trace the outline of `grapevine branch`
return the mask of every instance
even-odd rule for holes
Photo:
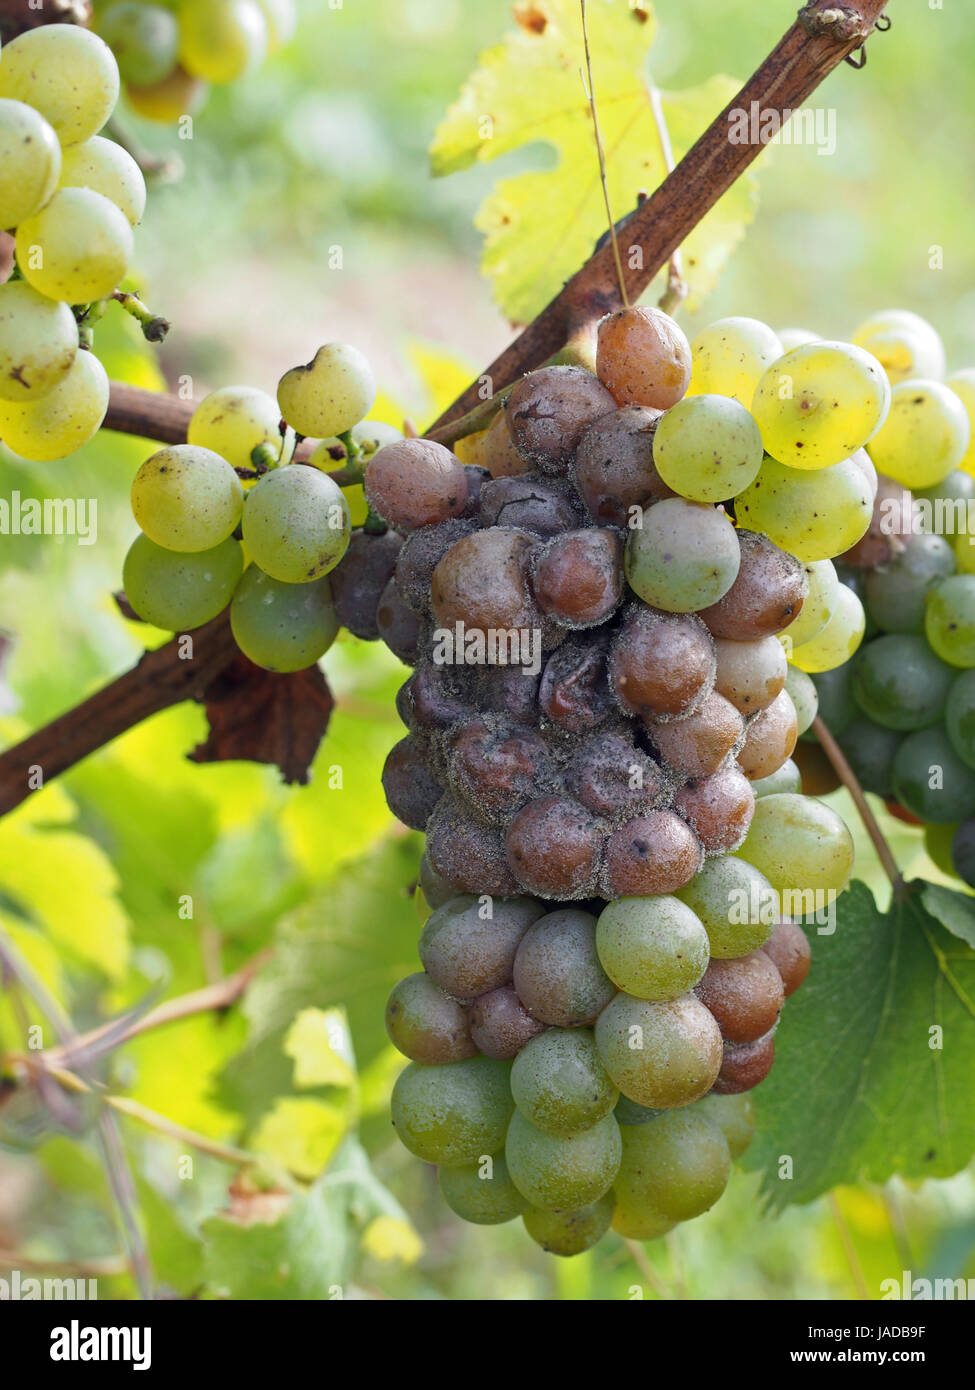
[[[642,254],[626,256],[623,289],[635,301],[696,225],[758,155],[763,145],[729,141],[729,113],[740,110],[776,113],[780,120],[799,107],[838,64],[863,45],[885,8],[886,0],[861,0],[840,5],[811,0],[770,55],[669,176],[624,222],[628,245]],[[30,792],[29,770],[39,766],[48,781],[147,716],[187,698],[196,698],[206,683],[233,659],[234,649],[227,622],[219,619],[196,633],[194,661],[182,661],[177,640],[152,653],[96,695],[0,756],[0,816],[22,802]],[[558,352],[583,322],[591,323],[621,304],[611,238],[589,259],[542,312],[450,407],[427,433],[447,443],[461,437],[457,419],[473,411],[486,423],[493,405],[482,398],[486,378],[494,395]],[[192,403],[115,383],[105,427],[166,443],[184,442]]]

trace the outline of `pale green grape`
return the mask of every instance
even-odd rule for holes
[[[298,18],[295,0],[257,0],[264,15],[268,30],[268,53],[272,54],[287,44],[293,38],[296,31]]]
[[[254,71],[266,57],[268,46],[268,26],[264,13],[256,0],[185,0],[180,10],[180,63],[191,75],[208,82],[225,84],[236,81]]]
[[[960,533],[954,537],[954,554],[958,571],[963,574],[975,574],[975,532],[970,534]]]
[[[947,384],[961,400],[965,408],[970,423],[970,435],[968,448],[958,466],[970,475],[975,476],[975,368],[964,368],[949,378]]]
[[[329,649],[339,630],[339,622],[333,606],[328,576],[307,584],[282,583],[269,577],[253,563],[244,573],[231,604],[231,625],[238,647],[256,664],[272,671],[285,672],[300,670],[312,665]]]
[[[274,398],[261,390],[247,386],[229,386],[212,391],[197,405],[188,428],[188,442],[212,450],[220,455],[234,468],[249,469],[253,467],[252,450],[265,442],[280,450],[280,411]]]
[[[865,590],[869,615],[883,632],[918,633],[923,631],[926,599],[930,591],[942,580],[955,572],[955,557],[951,546],[942,536],[933,534],[915,534],[905,538],[902,549],[885,564],[866,572]]]
[[[597,1202],[611,1187],[619,1167],[621,1152],[620,1127],[610,1113],[588,1129],[570,1138],[549,1135],[533,1126],[517,1108],[509,1125],[505,1146],[505,1155],[510,1176],[515,1185],[534,1207],[550,1211],[561,1211],[583,1208]]]
[[[750,529],[764,533],[778,545],[803,561],[830,559],[849,549],[866,533],[873,515],[873,506],[867,481],[860,469],[849,459],[812,472],[802,472],[767,457],[754,483],[736,499],[736,515],[740,524]]]
[[[138,165],[131,155],[116,142],[100,136],[65,149],[58,187],[85,187],[106,197],[120,209],[133,227],[141,221],[146,205],[146,189],[145,180]]]
[[[869,444],[868,451],[878,471],[906,487],[923,489],[938,484],[962,463],[970,443],[971,427],[965,406],[957,393],[938,381],[918,379],[902,382],[894,388],[889,416],[884,425]]]
[[[242,549],[239,543],[231,538],[211,550],[189,554],[175,552],[155,545],[146,535],[140,535],[129,550],[123,568],[123,585],[128,600],[134,610],[143,620],[163,629],[180,632],[196,628],[218,615],[230,601],[243,569]]]
[[[97,24],[99,34],[110,47],[116,59],[122,81],[126,83],[145,85],[159,82],[171,72],[177,60],[179,41],[179,25],[175,15],[162,5],[146,3],[141,0],[122,0],[99,13]]]
[[[928,595],[925,619],[925,633],[930,646],[939,657],[953,667],[968,668],[975,667],[975,575],[963,574],[953,576],[943,581]]]
[[[537,1129],[557,1137],[571,1137],[586,1130],[614,1110],[619,1094],[602,1065],[592,1032],[587,1029],[549,1028],[530,1039],[520,1050],[512,1064],[511,1087],[516,1106]]]
[[[528,1236],[546,1252],[558,1256],[569,1257],[582,1253],[596,1245],[609,1228],[613,1216],[614,1202],[612,1193],[608,1193],[590,1206],[574,1211],[551,1212],[532,1207],[524,1215],[523,1220]]]
[[[826,626],[833,614],[839,596],[840,582],[831,558],[817,561],[806,561],[803,566],[808,584],[807,593],[799,614],[778,636],[788,652],[811,639]]]
[[[913,378],[923,377],[944,380],[946,362],[943,344],[933,326],[914,312],[903,310],[888,310],[872,316],[858,327],[852,336],[852,342],[868,351],[880,361],[892,385]]]
[[[20,404],[0,401],[0,438],[21,457],[38,462],[48,462],[63,458],[74,452],[96,435],[104,419],[109,401],[109,383],[106,371],[99,359],[91,351],[79,351],[67,374],[53,389],[38,400],[31,400]]]
[[[143,532],[158,545],[180,553],[210,550],[232,534],[240,521],[243,505],[243,493],[240,480],[227,462],[211,450],[188,444],[169,446],[158,451],[141,465],[132,483],[131,500],[133,514]]]
[[[750,783],[753,794],[756,798],[783,793],[798,793],[802,791],[802,779],[800,769],[790,757],[782,766],[765,778],[753,780]]]
[[[316,469],[301,465],[289,465],[266,474],[246,496],[243,517],[243,539],[249,556],[271,577],[287,583],[301,583],[318,579],[336,566],[348,547],[351,528],[348,505],[341,491],[331,479]]]
[[[728,1143],[732,1160],[737,1159],[747,1150],[754,1136],[756,1126],[754,1101],[749,1093],[723,1095],[713,1092],[694,1104],[693,1110],[705,1115],[722,1130]]]
[[[724,514],[712,507],[676,498],[667,498],[642,511],[642,525],[632,531],[627,544],[625,560],[626,575],[631,587],[647,603],[669,612],[690,612],[702,609],[718,601],[732,587],[740,566],[740,549],[734,526]]]
[[[143,86],[129,85],[126,89],[126,99],[134,111],[144,118],[162,124],[171,124],[199,109],[206,97],[209,89],[207,84],[194,77],[178,66],[169,75],[158,82]]]
[[[707,934],[699,918],[677,897],[664,895],[651,897],[624,897],[608,904],[597,921],[596,946],[603,969],[619,988],[638,998],[657,1000],[675,999],[693,988],[707,969],[709,954]]]
[[[438,1172],[439,1184],[444,1200],[454,1213],[469,1223],[481,1225],[496,1225],[505,1223],[526,1212],[529,1203],[512,1183],[503,1154],[486,1156],[480,1162],[454,1167],[441,1167]]]
[[[816,470],[842,463],[874,436],[887,416],[891,396],[889,383],[878,361],[862,349],[840,342],[815,342],[792,349],[769,367],[757,386],[751,408],[761,430],[766,451],[779,462],[801,470]]]
[[[858,655],[852,667],[852,692],[862,712],[875,722],[895,731],[907,733],[941,720],[954,674],[949,664],[939,658],[923,636],[912,634],[887,634],[869,642]],[[843,720],[824,710],[824,722],[837,736],[846,729]],[[817,681],[822,700],[824,687]]]
[[[362,353],[348,344],[332,343],[320,348],[310,363],[289,370],[279,381],[277,396],[281,415],[300,435],[318,438],[340,435],[364,418],[375,400],[376,384],[370,365]]]
[[[630,1200],[624,1203],[618,1201],[614,1209],[612,1224],[613,1230],[625,1238],[643,1242],[658,1239],[669,1233],[678,1223],[661,1215],[645,1197],[639,1200]]]
[[[106,197],[88,188],[60,189],[41,211],[19,225],[16,237],[17,262],[26,280],[44,295],[73,304],[84,304],[111,294],[124,277],[133,254],[133,232],[124,212]]]
[[[839,589],[833,614],[826,626],[807,642],[793,648],[790,657],[790,662],[802,672],[820,672],[832,670],[844,664],[858,649],[864,637],[866,620],[862,603],[852,589],[843,583]]]
[[[67,24],[52,24],[30,30],[20,35],[4,47],[0,64],[0,97],[21,101],[35,108],[52,126],[62,145],[70,145],[85,140],[96,133],[111,115],[119,96],[119,70],[110,48],[92,32],[79,26]]]
[[[711,394],[733,397],[746,407],[750,408],[757,384],[767,367],[782,356],[783,346],[773,330],[760,321],[745,317],[730,317],[715,321],[700,332],[691,344],[693,362],[692,375],[688,395]]]
[[[760,871],[780,894],[824,894],[841,891],[847,884],[853,867],[854,849],[852,837],[846,825],[833,810],[814,798],[789,794],[779,794],[757,800],[751,826],[737,854]],[[785,915],[806,915],[814,909],[803,904],[803,912],[792,912],[784,905]]]
[[[606,1070],[623,1095],[641,1105],[662,1110],[691,1103],[709,1091],[717,1078],[723,1056],[720,1030],[711,1012],[692,993],[670,1001],[644,1001],[620,992],[600,1014],[595,1027],[597,1047]]]
[[[944,728],[938,726],[910,733],[900,744],[893,759],[892,772],[893,790],[897,800],[913,814],[926,823],[957,824],[975,815],[975,771],[961,762]]]
[[[798,327],[790,327],[777,330],[777,335],[780,341],[783,354],[795,348],[813,342],[819,341],[819,336],[811,331]]]
[[[699,502],[720,502],[734,497],[754,480],[763,459],[762,439],[757,425],[747,409],[736,400],[719,395],[705,394],[684,399],[667,411],[659,421],[653,439],[653,461],[662,480],[682,497]]]
[[[398,1076],[391,1097],[392,1121],[405,1148],[424,1161],[452,1167],[474,1164],[502,1149],[514,1105],[509,1086],[510,1064],[479,1056],[451,1063],[428,1066],[412,1063]]]
[[[722,1196],[731,1172],[730,1147],[721,1126],[696,1105],[660,1115],[645,1125],[627,1126],[622,1132],[622,1158],[614,1189],[618,1206],[624,1210],[638,1209],[645,1204],[670,1221],[691,1220],[708,1209]]]
[[[797,733],[800,735],[808,730],[816,716],[818,709],[818,695],[816,687],[810,676],[802,669],[790,665],[786,679],[785,688],[795,708],[797,723]]]
[[[56,188],[61,165],[61,148],[54,130],[41,114],[23,102],[2,98],[0,102],[0,228],[14,228],[46,203]]]
[[[68,304],[54,302],[22,281],[9,281],[0,286],[0,400],[20,403],[39,400],[56,386],[69,372],[78,351],[78,328]]]
[[[778,902],[774,889],[762,872],[738,856],[728,854],[709,857],[699,872],[677,895],[700,917],[707,932],[711,957],[729,959],[748,954],[762,946],[769,937],[778,918]]]

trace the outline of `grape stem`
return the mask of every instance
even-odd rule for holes
[[[110,298],[121,305],[140,325],[147,342],[160,343],[165,339],[171,328],[171,323],[165,318],[155,315],[134,293],[115,290]]]
[[[599,167],[601,185],[611,241],[620,296],[624,307],[629,307],[626,285],[618,243],[617,230],[612,213],[608,185],[605,151],[600,130],[593,78],[589,38],[586,0],[580,0],[581,21],[585,58],[585,71],[582,75],[583,86],[590,108]]]
[[[817,716],[811,726],[835,772],[852,797],[859,815],[877,853],[883,868],[891,883],[895,897],[901,897],[905,891],[905,885],[895,858],[871,808],[861,785],[839,745],[821,718]]]

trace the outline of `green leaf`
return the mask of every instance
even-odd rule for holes
[[[446,175],[539,141],[555,148],[555,166],[501,180],[479,210],[475,223],[486,236],[483,264],[501,309],[515,322],[529,322],[591,254],[607,225],[590,109],[579,73],[585,62],[577,0],[538,0],[519,15],[519,28],[487,52],[439,126],[430,152],[434,174]],[[646,77],[647,55],[658,30],[650,2],[642,6],[595,4],[588,8],[595,89],[611,205],[617,218],[633,209],[639,190],[653,190],[666,176],[667,168]],[[692,312],[714,287],[723,266],[754,215],[756,180],[745,174],[684,242],[684,268],[691,292],[688,304]],[[735,79],[718,75],[696,88],[660,95],[675,157],[678,161],[739,88]]]
[[[947,929],[967,943],[971,947],[975,948],[975,899],[968,895],[951,890],[943,886],[929,883],[924,885],[921,894],[924,905],[928,912]]]
[[[356,1078],[348,1029],[344,1016],[339,1009],[322,1010],[310,1008],[299,1013],[284,1040],[284,1052],[294,1060],[294,1084],[300,1088],[327,1086],[349,1087],[355,1084]]]
[[[865,885],[855,882],[838,900],[835,934],[811,937],[813,964],[805,986],[787,1003],[776,1039],[776,1062],[767,1080],[754,1093],[760,1129],[743,1165],[763,1171],[762,1190],[772,1208],[809,1201],[840,1183],[883,1182],[895,1173],[907,1178],[945,1177],[966,1166],[975,1150],[975,1109],[972,1105],[972,1077],[975,1066],[975,954],[926,910],[927,889],[916,884],[883,915]],[[793,1162],[792,1180],[780,1176],[780,1160],[787,1155]]]

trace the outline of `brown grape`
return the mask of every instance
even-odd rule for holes
[[[387,757],[382,774],[382,783],[388,806],[397,818],[412,829],[423,830],[443,792],[441,784],[429,767],[425,748],[414,735],[409,735],[394,746]]]
[[[533,558],[532,588],[539,607],[561,625],[579,629],[603,623],[619,603],[623,588],[622,547],[619,537],[611,530],[590,529],[568,532],[555,538]]]
[[[535,730],[482,718],[465,723],[450,735],[447,745],[450,779],[455,789],[487,816],[509,812],[533,795],[546,774],[548,755],[544,741]]]
[[[572,474],[577,489],[590,515],[598,524],[627,529],[634,509],[642,510],[651,503],[675,495],[659,476],[653,461],[653,437],[662,412],[640,406],[629,406],[602,417],[587,429],[576,452]]]
[[[420,972],[407,977],[394,988],[387,1003],[385,1019],[387,1035],[397,1050],[413,1061],[426,1065],[441,1065],[476,1055],[478,1049],[472,1038],[468,1013],[463,1005],[440,989],[426,973]]]
[[[758,780],[775,772],[790,758],[797,742],[797,720],[795,707],[784,689],[767,708],[754,716],[748,723],[744,742],[737,756],[738,763],[749,780]]]
[[[589,737],[574,758],[567,772],[567,787],[587,809],[608,820],[617,821],[630,818],[638,812],[654,808],[665,801],[670,791],[670,782],[659,766],[636,746],[628,732],[606,731]]]
[[[616,632],[609,652],[609,675],[617,700],[624,711],[652,719],[686,716],[699,706],[712,688],[715,666],[713,643],[703,624],[693,615],[666,615],[641,604],[630,608]]]
[[[620,406],[642,406],[666,411],[685,395],[690,382],[692,361],[690,345],[679,325],[662,310],[648,306],[631,306],[614,312],[602,320],[598,328],[596,365],[598,376]]]
[[[746,835],[754,812],[755,798],[751,786],[739,768],[730,762],[710,777],[689,783],[674,796],[674,809],[691,825],[708,855],[727,853],[739,847]]]
[[[915,533],[915,502],[909,491],[888,477],[879,474],[872,518],[866,533],[854,546],[842,554],[843,562],[857,568],[871,569],[888,563],[901,551],[903,539]]]
[[[587,912],[569,908],[549,913],[537,919],[528,929],[518,946],[513,969],[514,986],[523,1005],[538,1020],[552,1026],[575,1028],[592,1024],[616,993],[616,987],[606,974],[599,960],[595,943],[596,917]]]
[[[470,1009],[470,1026],[472,1038],[480,1052],[487,1056],[500,1060],[512,1060],[529,1039],[545,1029],[545,1025],[528,1014],[521,1003],[515,989],[506,985],[481,996],[475,1000]]]
[[[480,460],[494,478],[519,475],[528,471],[531,466],[515,447],[510,436],[506,414],[502,408],[495,416],[483,437]]]
[[[496,527],[473,533],[452,545],[434,569],[432,584],[433,611],[438,624],[452,629],[457,622],[472,630],[531,629],[538,626],[539,616],[529,591],[525,565],[533,545],[530,539],[517,531]]]
[[[517,383],[508,399],[505,412],[510,436],[519,453],[542,471],[554,475],[565,474],[584,431],[592,422],[616,408],[615,400],[594,375],[582,368],[571,366],[540,367]]]
[[[729,701],[745,716],[753,714],[769,706],[784,687],[788,669],[788,664],[783,645],[774,635],[747,641],[719,638],[715,639],[716,661],[715,689]]]
[[[516,951],[526,931],[545,912],[542,906],[525,897],[517,897],[485,903],[482,896],[463,895],[454,898],[434,911],[423,928],[419,944],[420,958],[429,976],[436,985],[456,999],[471,1000],[511,982]]]
[[[429,616],[431,612],[431,583],[436,566],[453,544],[475,530],[474,522],[461,519],[453,519],[436,525],[419,529],[408,536],[396,560],[395,571],[397,584],[405,602],[414,612],[422,616]]]
[[[570,487],[558,479],[540,479],[536,473],[528,476],[508,477],[493,480],[483,487],[479,501],[479,520],[484,527],[501,526],[519,529],[546,538],[553,537],[578,526],[583,519],[583,512]]]
[[[690,881],[701,867],[703,857],[700,843],[694,831],[680,816],[669,810],[659,810],[630,820],[610,835],[606,843],[602,881],[606,897],[647,896],[673,893]]]
[[[391,529],[381,534],[373,534],[360,529],[353,531],[347,551],[339,564],[329,575],[333,604],[340,624],[354,635],[364,640],[376,640],[379,636],[377,612],[382,594],[393,573],[404,539]]]
[[[714,774],[744,735],[745,726],[742,717],[731,703],[713,690],[697,710],[686,718],[648,726],[650,736],[659,755],[668,767],[688,778],[702,778]]]
[[[773,962],[761,949],[744,956],[731,959],[712,959],[704,975],[695,988],[695,992],[715,1017],[725,1042],[746,1043],[755,1041],[775,1025],[784,1001],[783,983]]]
[[[364,483],[366,498],[377,514],[398,530],[408,531],[460,516],[468,503],[469,483],[465,468],[451,451],[434,441],[420,438],[406,438],[385,446],[376,453],[367,466]]]
[[[803,796],[823,797],[836,789],[842,784],[832,764],[820,744],[816,742],[800,741],[796,746],[791,756],[799,769]]]
[[[768,1074],[774,1062],[774,1029],[755,1041],[738,1045],[725,1043],[721,1067],[713,1088],[718,1094],[740,1094],[757,1086]]]
[[[785,997],[789,997],[805,980],[809,972],[811,961],[811,953],[808,939],[802,927],[792,921],[782,921],[775,926],[770,937],[761,948],[774,964],[782,980]]]
[[[446,794],[441,799],[427,823],[427,854],[436,873],[462,893],[484,893],[502,897],[516,896],[520,888],[508,864],[503,837],[497,830],[478,821],[459,799]]]
[[[539,692],[539,705],[543,715],[570,733],[587,733],[604,721],[613,713],[613,703],[608,681],[605,642],[587,637],[569,638],[550,657],[543,672]]]
[[[418,660],[421,631],[420,621],[412,609],[408,607],[393,576],[387,583],[382,593],[376,612],[376,623],[379,636],[394,654],[406,664],[413,665]]]
[[[506,843],[510,866],[523,888],[542,897],[558,900],[586,897],[595,886],[599,867],[603,836],[595,819],[581,804],[567,797],[546,796],[535,799],[515,815],[508,828]]]
[[[700,611],[700,616],[714,637],[749,640],[775,634],[787,627],[799,614],[808,589],[808,580],[801,562],[763,535],[740,529],[738,533],[741,561],[737,577],[727,592],[714,604]]]

